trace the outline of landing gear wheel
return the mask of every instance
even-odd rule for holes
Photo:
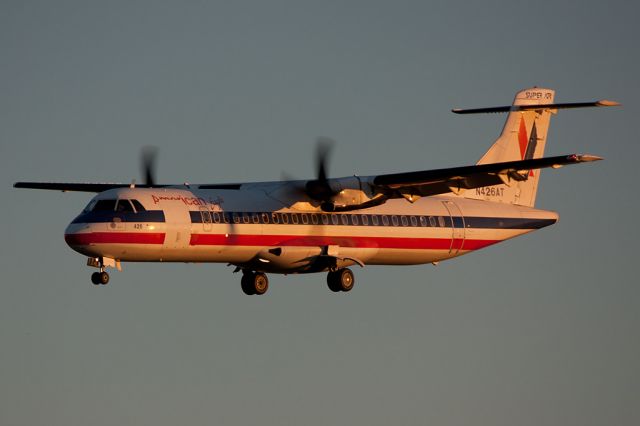
[[[348,292],[353,288],[355,281],[353,272],[349,268],[345,268],[332,272],[330,272],[327,277],[327,281],[329,289],[334,292],[340,292],[338,291]]]
[[[251,272],[244,272],[241,281],[241,287],[243,292],[247,295],[253,295],[257,293],[255,293],[254,280],[254,274]]]
[[[332,292],[340,292],[341,290],[340,286],[338,282],[338,276],[336,272],[337,271],[333,271],[328,273],[327,278],[327,284],[329,288]]]
[[[95,272],[91,274],[91,282],[95,285],[100,285],[100,274],[99,272]]]
[[[91,278],[92,283],[95,285],[104,285],[108,284],[110,278],[108,273],[103,271],[104,272],[96,272],[92,273]]]
[[[259,272],[255,273],[247,271],[243,273],[241,281],[241,287],[243,292],[247,295],[261,295],[267,292],[269,284],[266,274]]]
[[[260,295],[264,294],[267,292],[269,285],[267,275],[263,273],[256,273],[254,276],[254,288],[255,294]]]

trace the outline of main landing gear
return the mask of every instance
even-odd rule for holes
[[[243,275],[241,281],[241,287],[243,291],[246,295],[261,295],[266,293],[269,286],[269,282],[266,274],[259,272],[252,272],[247,270],[243,270]]]
[[[352,271],[348,268],[338,269],[338,270],[329,272],[327,276],[327,283],[330,290],[334,292],[346,292],[350,291],[353,287],[355,283],[354,275]]]
[[[243,270],[241,285],[242,291],[247,295],[261,295],[266,293],[269,286],[269,282],[266,274],[261,272],[253,272],[249,270]],[[353,272],[348,267],[327,273],[327,283],[330,290],[334,292],[347,292],[351,290],[355,284],[355,280]]]

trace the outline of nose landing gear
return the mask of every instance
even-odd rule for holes
[[[91,257],[87,259],[87,266],[99,268],[99,272],[95,272],[91,274],[91,282],[95,285],[104,285],[108,284],[110,278],[109,274],[105,270],[107,266],[116,266],[120,271],[120,262],[113,259],[103,258],[91,258]]]

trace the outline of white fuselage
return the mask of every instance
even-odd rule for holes
[[[86,209],[66,228],[65,239],[74,250],[91,257],[140,262],[223,262],[258,271],[284,273],[324,271],[330,268],[329,258],[337,262],[332,266],[343,267],[357,263],[368,264],[402,265],[435,262],[454,257],[554,224],[558,218],[557,213],[510,204],[496,203],[453,196],[438,196],[422,198],[413,203],[400,199],[393,199],[377,207],[343,213],[325,213],[313,204],[278,198],[278,184],[254,184],[237,189],[192,189],[185,187],[144,189],[140,188],[113,189],[99,194]],[[124,200],[117,208],[109,209],[111,200]],[[101,201],[100,208],[95,210],[95,203]]]

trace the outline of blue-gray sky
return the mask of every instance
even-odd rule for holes
[[[546,2],[300,1],[174,2],[4,1],[0,4],[0,178],[2,238],[0,246],[0,425],[348,424],[533,425],[635,425],[640,423],[640,290],[637,277],[637,182],[640,55],[637,4],[625,1]],[[436,266],[372,267],[356,270],[357,287],[349,294],[332,294],[326,287],[324,275],[271,276],[271,290],[266,297],[245,297],[239,289],[239,277],[224,265],[126,264],[107,287],[92,287],[84,258],[67,248],[62,237],[65,226],[89,199],[88,195],[12,189],[16,180],[125,181],[138,177],[139,150],[144,145],[159,146],[160,182],[224,182],[278,179],[283,172],[303,178],[313,175],[314,138],[323,135],[338,140],[329,172],[334,176],[415,170],[473,164],[499,134],[504,115],[459,117],[449,113],[450,108],[504,105],[517,90],[534,85],[553,88],[560,103],[608,98],[624,103],[622,108],[564,111],[552,119],[547,155],[582,152],[605,156],[606,161],[543,172],[537,206],[561,213],[557,226]]]

